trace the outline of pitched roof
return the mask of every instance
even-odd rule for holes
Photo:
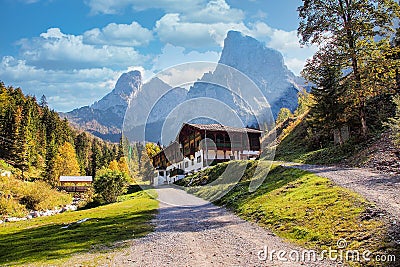
[[[190,124],[188,123],[186,124],[190,126],[196,128],[200,130],[219,131],[231,132],[248,133],[262,133],[262,131],[254,129],[248,128],[240,128],[228,126],[225,126],[221,124]]]
[[[91,182],[93,181],[92,176],[60,176],[60,182]]]

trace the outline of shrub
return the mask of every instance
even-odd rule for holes
[[[2,196],[0,198],[0,215],[6,215],[16,217],[22,217],[26,215],[28,211],[27,210],[24,205],[22,205],[16,200],[11,197],[12,198],[10,198]]]
[[[118,171],[113,171],[109,170],[106,172],[102,172],[95,180],[93,185],[95,191],[105,203],[111,203],[116,202],[118,197],[127,191],[128,185],[128,179],[126,174]]]
[[[73,198],[68,194],[59,192],[52,188],[46,183],[42,181],[26,182],[16,179],[13,177],[0,177],[0,215],[18,216],[17,217],[23,216],[30,210],[43,210],[50,209],[71,203]]]
[[[21,199],[20,202],[25,205],[27,209],[34,210],[42,210],[51,209],[55,207],[64,205],[68,204],[72,202],[72,198],[70,195],[56,191],[50,187],[50,185],[42,181],[35,181],[37,182],[27,183],[26,185],[24,195]]]

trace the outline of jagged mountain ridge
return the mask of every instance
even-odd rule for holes
[[[125,112],[129,104],[135,107],[132,116],[145,116],[143,110],[152,111],[147,121],[146,134],[151,132],[156,134],[150,134],[149,141],[159,141],[159,133],[165,119],[174,107],[185,101],[199,97],[205,96],[220,100],[235,110],[246,124],[251,125],[254,119],[248,108],[238,97],[227,91],[212,85],[208,85],[201,82],[218,79],[223,81],[222,83],[228,85],[235,82],[235,77],[228,77],[233,73],[225,73],[218,68],[212,72],[207,73],[187,91],[181,88],[175,88],[171,91],[157,103],[148,103],[153,101],[152,95],[156,94],[156,90],[166,92],[171,89],[169,85],[157,78],[150,80],[149,84],[142,85],[142,80],[139,70],[123,74],[118,81],[113,91],[89,107],[88,106],[65,113],[66,117],[75,124],[99,137],[114,141],[118,141],[122,128]],[[297,106],[297,94],[306,82],[295,75],[288,69],[280,52],[267,47],[264,43],[236,31],[229,31],[226,38],[219,63],[229,66],[245,74],[256,84],[271,106],[272,114],[275,118],[281,107],[286,107],[293,111]],[[139,125],[133,127],[138,130]]]
[[[244,35],[237,31],[229,31],[224,42],[224,46],[219,63],[229,66],[247,75],[259,88],[271,106],[272,112],[275,118],[281,107],[286,107],[293,111],[297,106],[297,93],[304,87],[305,81],[301,78],[296,76],[286,67],[282,54],[276,50],[269,48],[263,43],[249,36]],[[198,94],[196,86],[190,90],[189,94]]]
[[[119,141],[121,130],[126,109],[132,96],[138,92],[142,84],[142,76],[140,71],[135,70],[121,75],[116,84],[114,89],[100,100],[94,103],[90,106],[86,106],[78,108],[66,113],[62,113],[61,116],[65,117],[75,126],[87,131],[100,138],[115,142]]]

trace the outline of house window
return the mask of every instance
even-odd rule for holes
[[[191,161],[192,165],[191,163],[192,167],[194,164],[194,159],[192,159]]]
[[[197,159],[197,163],[201,163],[201,156],[198,156]]]
[[[189,165],[188,162],[185,162],[185,168],[188,168]]]

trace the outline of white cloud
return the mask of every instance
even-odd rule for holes
[[[225,0],[193,0],[189,1],[173,0],[155,0],[151,1],[145,0],[88,0],[84,2],[91,8],[91,14],[115,14],[125,9],[130,8],[135,10],[160,9],[168,13],[178,13],[182,15],[182,20],[190,22],[202,22],[206,23],[229,22],[236,22],[244,20],[244,13],[241,9],[232,8],[227,4]]]
[[[82,35],[72,35],[62,33],[60,29],[56,28],[52,28],[43,33],[38,37],[30,39],[23,39],[19,41],[21,56],[29,65],[33,65],[45,69],[71,69],[107,67],[110,68],[123,68],[135,64],[141,64],[145,61],[145,57],[141,55],[131,47],[120,47],[108,45],[98,46],[84,44]]]
[[[286,64],[289,69],[293,71],[296,75],[299,75],[302,70],[303,69],[305,64],[305,60],[296,58],[286,58],[285,61]]]
[[[146,0],[86,0],[85,2],[90,8],[92,14],[115,14],[127,8],[131,8],[136,10],[157,9],[161,9],[167,12],[192,12],[198,10],[208,2],[205,0],[192,0],[189,2],[183,2],[180,0],[154,0],[150,1]]]
[[[153,39],[153,35],[151,31],[143,27],[137,22],[134,21],[130,24],[122,24],[110,23],[105,27],[101,29],[97,28],[87,31],[83,35],[83,43],[87,44],[100,45],[130,46],[141,46],[146,45]]]
[[[176,46],[181,46],[189,48],[207,48],[219,46],[223,46],[222,45],[227,32],[232,29],[242,31],[246,30],[247,28],[242,22],[238,23],[215,23],[211,24],[205,23],[195,23],[182,21],[180,14],[167,14],[156,22],[155,31],[162,42],[172,44]]]
[[[205,7],[200,9],[196,12],[192,12],[189,14],[185,14],[182,16],[182,20],[190,22],[201,22],[210,24],[215,23],[220,23],[218,22],[226,23],[239,22],[244,19],[244,14],[242,10],[238,9],[231,8],[224,0],[210,0]]]
[[[223,46],[223,42],[229,30],[238,30],[245,34],[265,42],[267,46],[275,49],[282,53],[289,68],[298,75],[305,61],[315,53],[317,49],[315,46],[307,47],[302,47],[299,43],[299,39],[296,31],[286,31],[273,28],[262,22],[246,25],[242,22],[236,23],[197,23],[182,21],[180,14],[165,14],[156,24],[155,31],[162,42],[171,44],[175,46],[183,47],[191,49],[206,48],[214,50],[218,49]]]
[[[26,94],[36,95],[39,99],[41,95],[45,94],[48,100],[50,106],[58,111],[69,111],[74,108],[89,105],[98,100],[113,89],[118,78],[125,71],[115,71],[108,68],[102,68],[71,70],[47,70],[28,65],[26,61],[16,59],[10,56],[5,56],[0,62],[0,76],[5,83],[17,87],[21,87]],[[127,70],[133,68],[128,66]]]

